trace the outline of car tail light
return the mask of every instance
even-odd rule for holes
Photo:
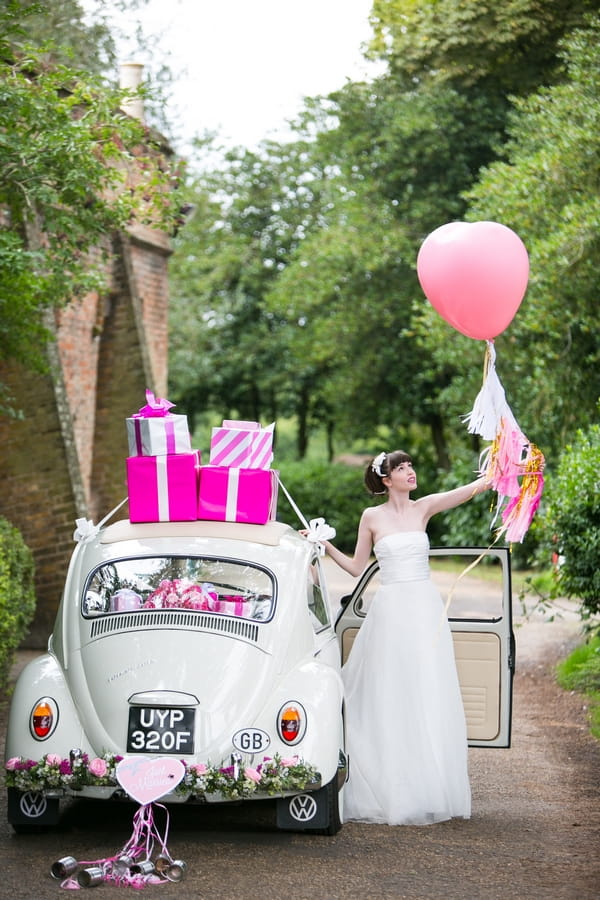
[[[306,728],[306,714],[302,704],[291,702],[284,705],[281,709],[278,715],[278,728],[280,736],[284,742],[291,745],[300,741],[304,735]]]
[[[32,710],[30,720],[30,730],[33,737],[39,740],[45,740],[51,735],[55,728],[58,720],[58,710],[54,701],[51,698],[45,697],[37,701]]]

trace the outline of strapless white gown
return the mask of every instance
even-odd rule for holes
[[[344,820],[401,825],[425,825],[455,817],[470,817],[471,797],[468,777],[466,724],[454,658],[451,635],[440,593],[429,577],[429,541],[425,532],[405,532],[385,536],[373,549],[380,565],[381,584],[342,671],[345,688],[347,749],[349,758],[349,779],[344,792]]]

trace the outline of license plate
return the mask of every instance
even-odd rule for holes
[[[194,732],[195,710],[188,708],[174,708],[140,707],[132,706],[129,711],[129,717],[127,741],[127,751],[138,753],[165,753],[190,754],[194,752]]]

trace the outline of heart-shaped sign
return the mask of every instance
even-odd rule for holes
[[[121,786],[131,798],[143,805],[151,803],[173,790],[183,779],[185,772],[185,767],[180,760],[168,757],[162,757],[154,759],[146,759],[139,757],[126,757],[119,762],[116,768],[116,778]]]

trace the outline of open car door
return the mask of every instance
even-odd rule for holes
[[[453,637],[455,654],[467,724],[469,746],[509,747],[511,738],[512,686],[515,664],[515,644],[512,623],[512,597],[509,548],[431,548],[430,553],[431,575],[448,607],[447,613]],[[362,574],[353,592],[342,600],[342,609],[337,618],[336,627],[343,664],[347,659],[354,639],[368,611],[369,605],[379,586],[379,565],[374,561]]]

